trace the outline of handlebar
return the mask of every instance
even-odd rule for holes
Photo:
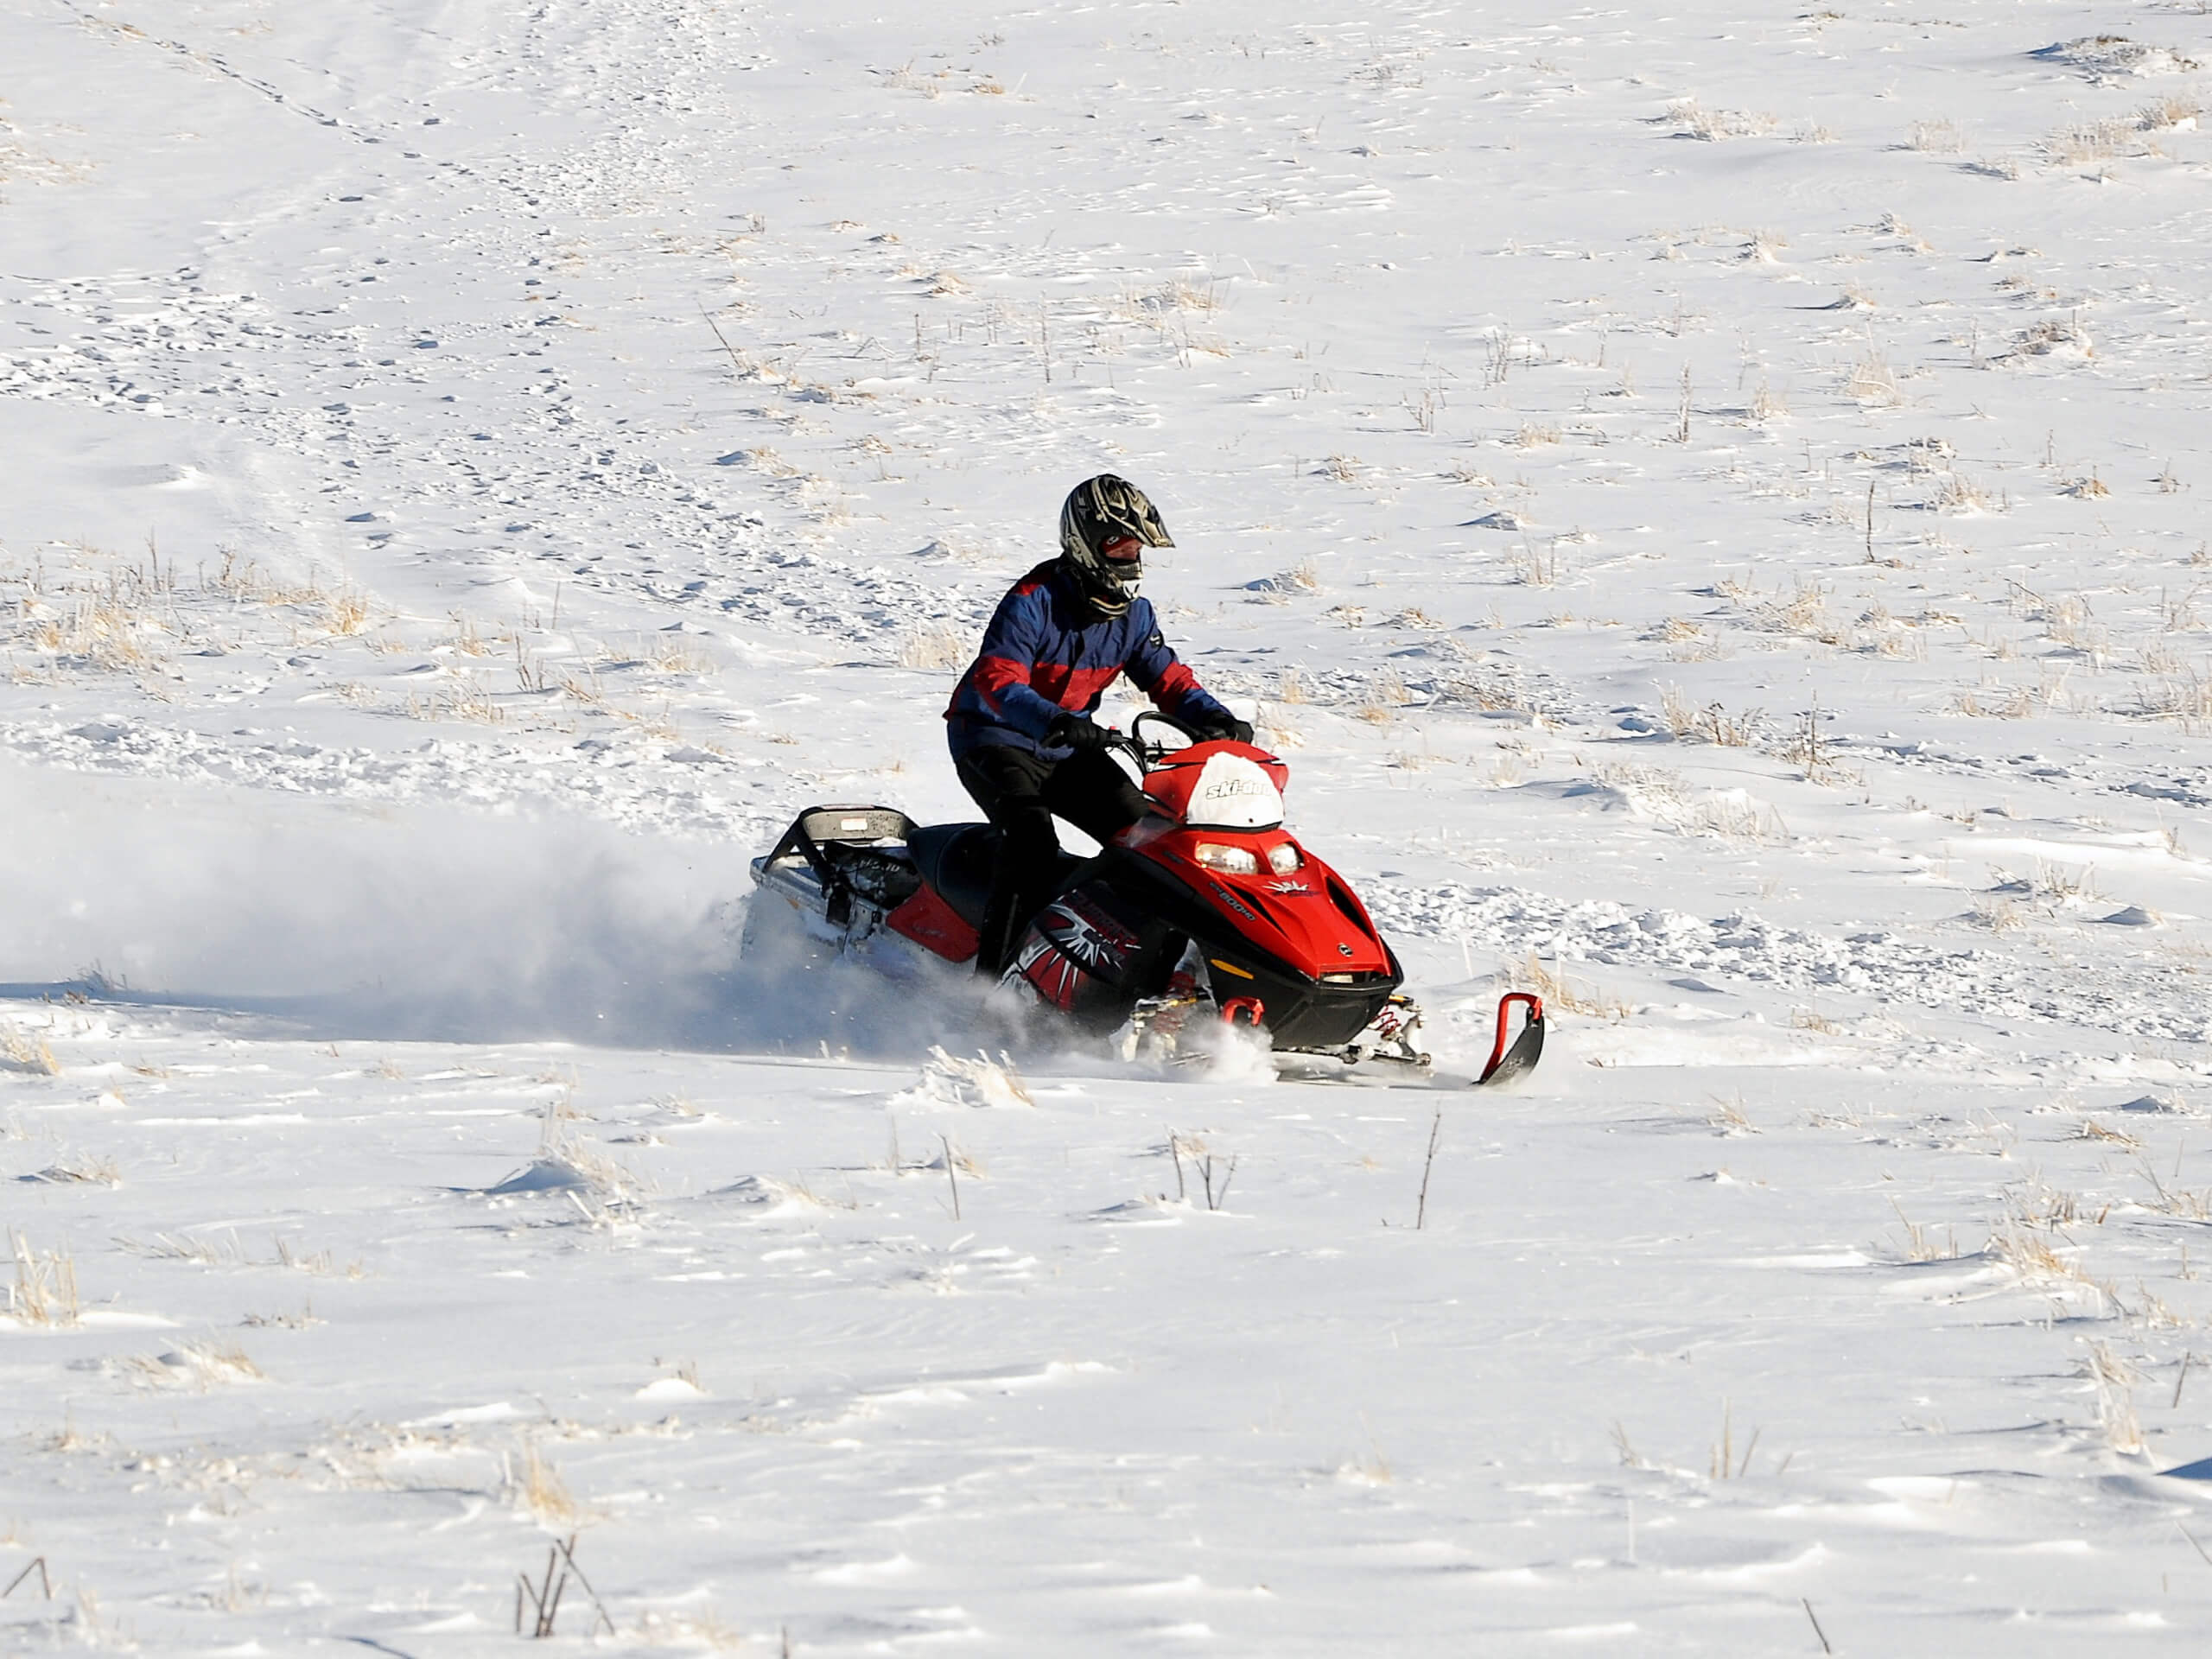
[[[1205,740],[1176,717],[1149,709],[1138,713],[1132,721],[1130,730],[1125,733],[1113,727],[1104,728],[1109,749],[1126,753],[1135,762],[1141,773],[1151,772],[1167,753]],[[1145,735],[1147,721],[1161,726],[1182,740],[1179,743],[1163,743]]]
[[[1197,733],[1173,716],[1154,709],[1146,709],[1139,712],[1132,721],[1131,730],[1125,741],[1130,751],[1142,764],[1148,766],[1173,748],[1183,747],[1200,741]],[[1147,721],[1163,726],[1183,739],[1182,744],[1168,745],[1148,741],[1143,734]]]

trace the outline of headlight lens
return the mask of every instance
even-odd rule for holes
[[[1257,854],[1247,848],[1215,843],[1200,842],[1195,849],[1193,857],[1198,863],[1205,868],[1228,874],[1253,874],[1257,873],[1259,867]]]
[[[1287,841],[1276,844],[1268,850],[1268,858],[1269,868],[1277,874],[1287,874],[1301,868],[1303,862],[1302,856],[1295,843]]]

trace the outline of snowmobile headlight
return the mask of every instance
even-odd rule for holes
[[[1278,874],[1287,874],[1301,868],[1303,861],[1300,851],[1295,843],[1287,841],[1277,844],[1268,849],[1268,861],[1270,870]]]
[[[1195,848],[1193,857],[1199,865],[1207,868],[1230,874],[1255,874],[1260,868],[1257,855],[1248,848],[1215,843],[1200,842]]]

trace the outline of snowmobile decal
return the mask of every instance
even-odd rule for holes
[[[1247,906],[1225,887],[1216,882],[1213,886],[1214,892],[1223,902],[1237,913],[1251,920],[1260,919],[1257,914]]]
[[[1102,912],[1071,895],[1046,906],[1034,925],[1058,949],[1089,969],[1108,969],[1116,978],[1139,939]]]
[[[1072,1010],[1090,978],[1065,954],[1047,939],[1035,936],[1021,953],[1016,970],[1047,1004],[1064,1011]]]

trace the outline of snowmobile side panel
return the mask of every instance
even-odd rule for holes
[[[1029,925],[1015,954],[1013,970],[1047,1004],[1071,1014],[1082,1025],[1103,1032],[1125,1022],[1138,998],[1164,983],[1170,944],[1179,954],[1181,938],[1109,880],[1092,878],[1065,892],[1045,906]]]
[[[887,927],[947,960],[958,963],[974,959],[980,944],[976,930],[953,909],[935,890],[925,884],[886,918]]]

